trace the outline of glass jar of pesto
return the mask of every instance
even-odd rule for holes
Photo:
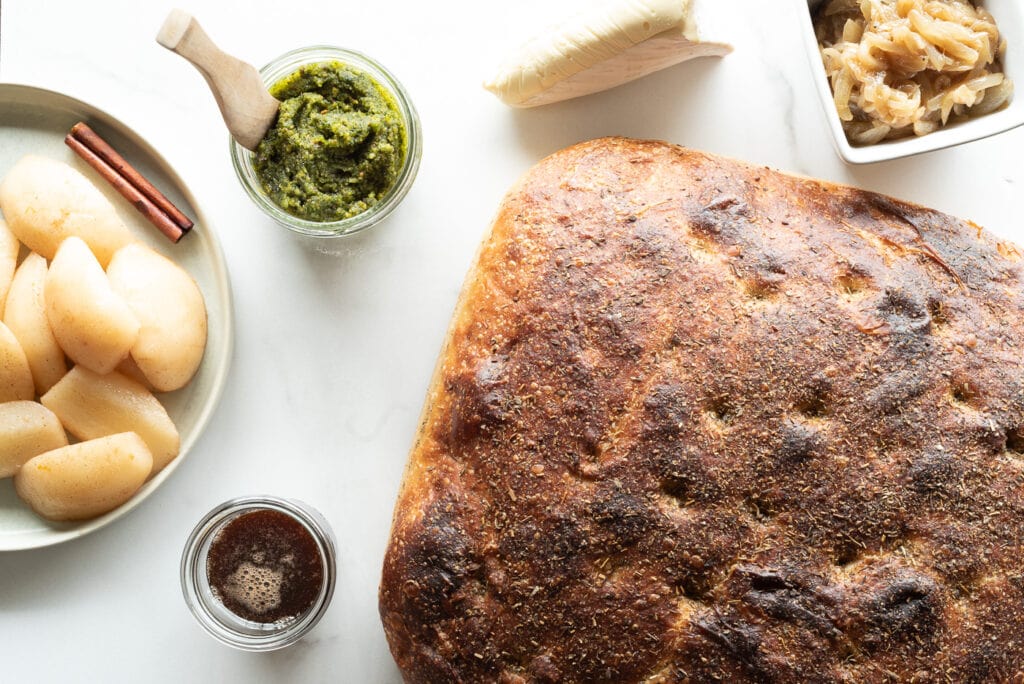
[[[328,46],[315,46],[291,51],[259,70],[265,85],[282,103],[278,119],[254,153],[231,140],[231,154],[234,167],[244,189],[262,211],[283,226],[306,235],[324,237],[351,235],[379,222],[392,212],[409,191],[418,169],[422,148],[419,117],[404,87],[382,66],[362,53]]]

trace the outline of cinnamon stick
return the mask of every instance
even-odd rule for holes
[[[173,242],[177,243],[195,224],[172,204],[169,200],[84,122],[80,122],[74,125],[65,139],[65,143],[104,178],[142,214]]]

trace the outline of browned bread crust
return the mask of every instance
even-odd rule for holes
[[[396,508],[380,591],[380,612],[393,655],[408,682],[939,682],[1024,681],[1024,337],[1021,252],[968,222],[861,190],[794,177],[661,143],[609,138],[573,146],[542,161],[507,196],[465,286],[430,392]]]

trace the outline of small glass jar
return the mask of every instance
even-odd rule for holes
[[[186,544],[181,561],[181,583],[186,604],[202,627],[222,643],[247,651],[271,651],[293,644],[311,630],[325,613],[333,595],[336,576],[335,542],[329,524],[317,511],[302,502],[270,496],[254,496],[229,500],[214,509],[201,520],[192,532]],[[247,514],[266,511],[283,514],[300,525],[315,543],[322,565],[322,583],[314,600],[301,614],[272,622],[257,622],[244,618],[227,608],[211,585],[208,563],[211,547],[229,524]]]
[[[422,150],[422,135],[419,117],[406,90],[392,74],[376,61],[359,52],[328,46],[312,46],[291,51],[272,61],[259,71],[264,83],[268,88],[305,65],[336,61],[365,72],[392,96],[398,107],[406,133],[406,149],[401,169],[393,185],[379,202],[360,214],[338,221],[318,222],[297,217],[283,210],[265,193],[253,165],[253,153],[232,139],[229,145],[235,171],[244,189],[259,209],[279,224],[298,233],[315,237],[337,237],[354,234],[379,223],[395,209],[411,188],[419,167]]]

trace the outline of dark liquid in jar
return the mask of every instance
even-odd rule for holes
[[[245,513],[231,520],[217,535],[211,545],[207,560],[207,576],[216,596],[227,609],[244,619],[260,623],[270,623],[300,617],[312,607],[320,594],[324,581],[323,565],[318,545],[306,527],[290,516],[275,510],[267,509]]]

